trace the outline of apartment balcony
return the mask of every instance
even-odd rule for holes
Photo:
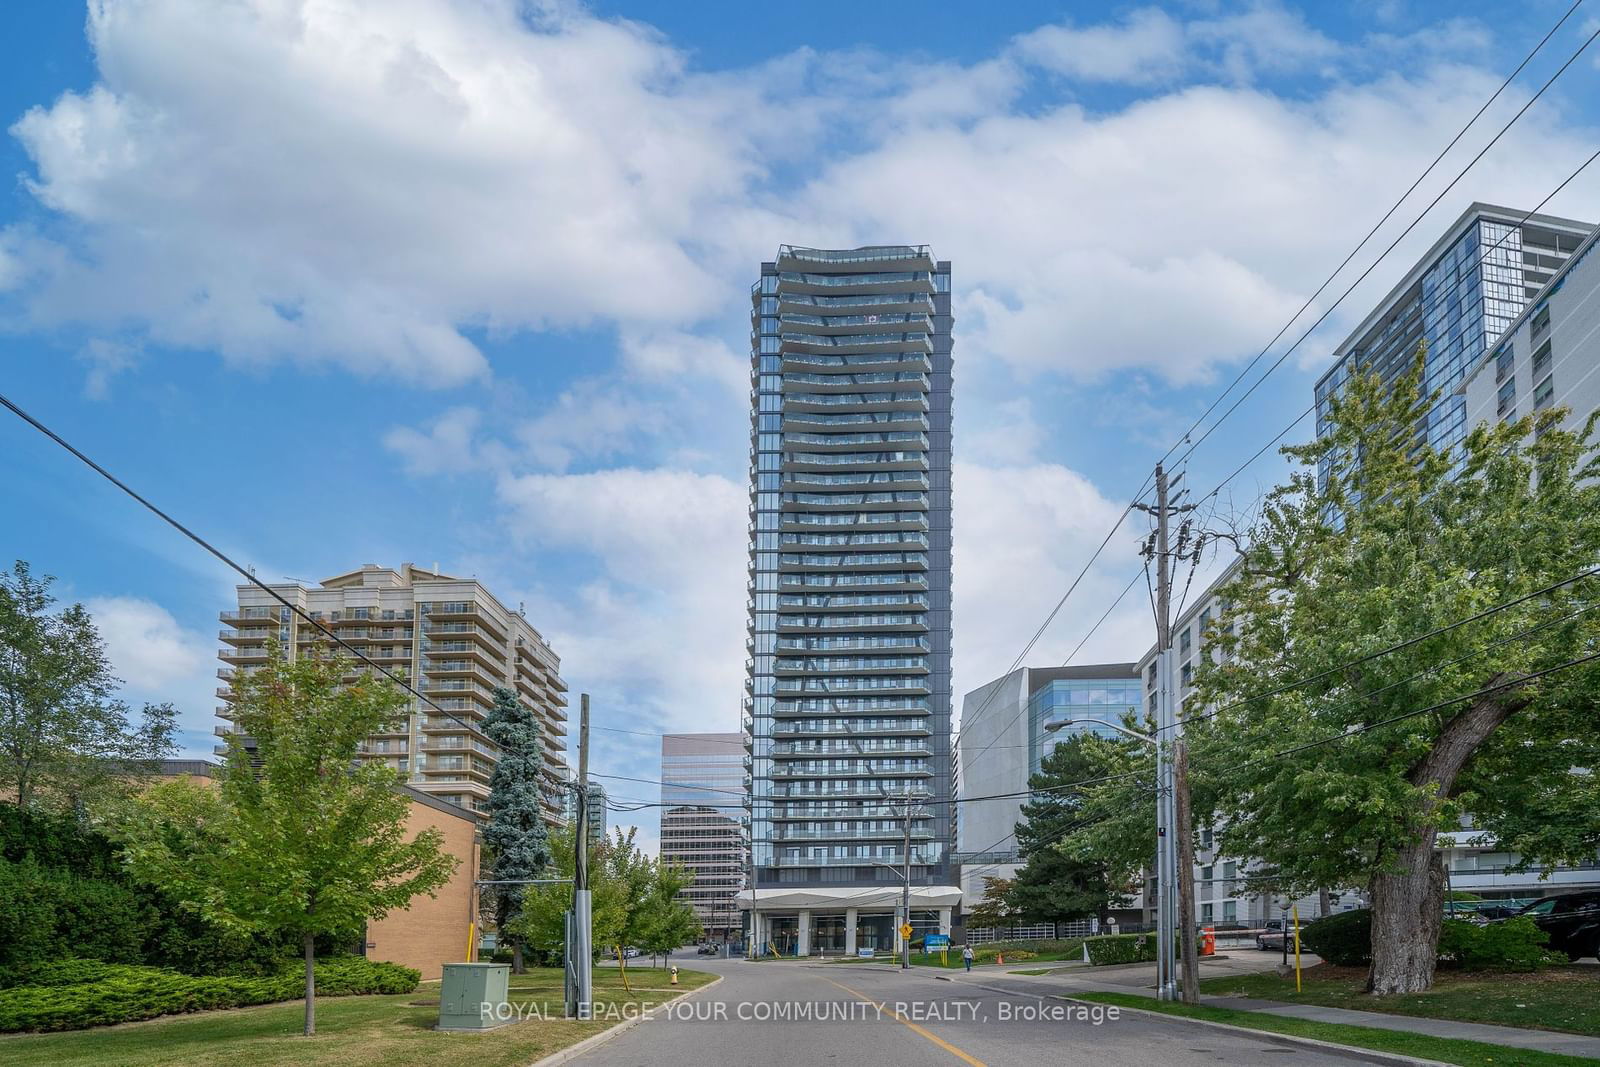
[[[915,736],[930,737],[932,733],[926,718],[904,716],[892,725],[860,726],[836,722],[814,723],[791,721],[775,716],[773,738],[862,738]],[[782,714],[816,715],[826,713],[810,712],[786,712]],[[850,712],[855,716],[867,716],[875,714],[868,712]]]
[[[219,658],[231,663],[263,664],[269,659],[268,651],[265,645],[241,646],[235,649],[219,651]]]
[[[826,373],[838,369],[858,369],[932,372],[931,354],[933,349],[930,334],[921,332],[889,333],[865,333],[831,336],[807,332],[783,332],[779,340],[784,372],[816,370]]]
[[[840,452],[860,451],[864,448],[875,449],[906,449],[925,450],[929,448],[928,434],[918,430],[874,430],[868,431],[853,430],[839,433],[823,433],[812,431],[783,432],[782,439],[784,447],[807,451]]]
[[[795,427],[805,427],[809,432],[826,433],[901,431],[928,431],[931,427],[927,415],[906,411],[886,411],[880,412],[845,413],[794,413],[784,418],[785,431]]]
[[[506,672],[507,663],[502,645],[494,640],[491,635],[468,624],[448,623],[433,631],[424,626],[424,642],[421,648],[426,656],[441,658],[456,658],[467,656],[476,658],[497,678]],[[469,627],[465,629],[446,629],[446,627],[459,627]]]
[[[226,625],[235,627],[252,625],[267,626],[277,629],[280,624],[280,608],[252,608],[232,611],[225,610],[219,613],[219,621]]]
[[[834,652],[881,653],[893,653],[898,652],[924,654],[931,652],[930,643],[926,637],[914,634],[892,634],[885,636],[824,636],[779,638],[776,642],[776,650],[779,654],[794,652],[820,654]]]
[[[866,271],[855,273],[823,273],[813,269],[804,271],[778,271],[778,295],[780,299],[786,294],[815,295],[855,295],[908,294],[931,295],[934,291],[931,270],[900,270]]]
[[[920,470],[840,470],[836,471],[797,472],[782,474],[781,482],[785,487],[784,495],[811,496],[840,493],[847,494],[888,492],[898,494],[924,494],[931,488],[928,474]],[[899,510],[908,510],[908,504],[900,503]]]
[[[902,828],[887,830],[869,830],[853,829],[842,831],[791,830],[788,826],[772,836],[772,842],[792,841],[824,841],[835,842],[853,840],[903,840],[905,832]],[[914,824],[910,833],[912,841],[932,840],[935,835],[931,827],[918,827]]]
[[[279,633],[278,627],[269,628],[255,628],[239,630],[223,630],[218,632],[218,640],[235,645],[262,643],[276,638]]]
[[[799,677],[778,677],[774,683],[775,693],[812,696],[835,695],[864,695],[895,694],[926,695],[931,692],[926,675],[894,675],[824,676],[807,675]]]
[[[868,631],[878,633],[924,634],[930,630],[926,615],[907,613],[880,613],[882,614],[833,615],[778,614],[777,628],[780,633],[799,633],[826,630]]]
[[[773,746],[772,755],[776,757],[791,756],[806,758],[824,758],[854,756],[881,756],[932,757],[931,745],[926,742],[907,742],[855,737],[851,740],[831,739],[825,741],[809,740],[781,742]],[[825,748],[813,747],[820,743],[830,746]]]
[[[921,551],[912,551],[794,552],[780,552],[779,572],[823,572],[844,571],[874,573],[905,569],[921,572],[928,569],[927,554]]]
[[[780,675],[789,674],[858,674],[867,675],[901,673],[926,673],[930,671],[929,657],[924,655],[837,655],[818,654],[800,657],[778,656],[775,661],[775,672]]]
[[[424,630],[429,629],[429,623],[436,624],[455,621],[469,621],[479,624],[501,641],[506,640],[508,632],[507,625],[483,605],[473,602],[436,603],[421,613],[424,621]]]
[[[805,471],[827,472],[848,471],[902,471],[925,472],[929,469],[928,452],[919,450],[891,450],[893,451],[821,452],[782,452],[782,470],[786,472]]]
[[[859,271],[866,266],[889,268],[900,270],[933,270],[935,265],[928,245],[899,245],[865,246],[853,249],[818,249],[784,244],[780,246],[776,265],[780,270],[835,271]]]
[[[925,413],[930,409],[926,390],[896,389],[892,391],[874,392],[861,391],[846,393],[832,393],[825,390],[801,389],[786,389],[782,396],[782,409],[786,417],[791,411],[806,412],[842,412],[899,411]]]
[[[868,396],[893,395],[899,392],[914,390],[926,393],[931,387],[930,375],[923,371],[882,371],[864,370],[850,373],[825,373],[785,372],[782,377],[786,395],[791,390],[807,394],[864,394]]]
[[[919,591],[929,589],[928,578],[924,574],[901,572],[820,574],[808,572],[798,573],[784,573],[779,576],[780,589],[787,592],[802,589],[867,589],[883,591]]]
[[[859,592],[825,592],[785,593],[778,598],[778,610],[782,613],[813,612],[853,612],[876,609],[923,611],[929,610],[929,599],[925,593],[912,591],[883,593]]]

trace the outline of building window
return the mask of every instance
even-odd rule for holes
[[[1204,923],[1210,923],[1214,921],[1213,912],[1215,907],[1210,903],[1202,903],[1201,908],[1201,921]]]
[[[1550,310],[1547,302],[1541,304],[1530,319],[1530,333],[1536,335],[1542,331],[1548,329],[1550,324]]]
[[[1180,655],[1187,656],[1191,650],[1192,642],[1190,628],[1185,628],[1180,635]]]
[[[1552,341],[1548,339],[1535,351],[1532,361],[1531,377],[1536,380],[1550,369],[1552,357]]]
[[[1496,382],[1505,381],[1512,374],[1515,360],[1514,343],[1508,342],[1496,352]]]
[[[1516,395],[1515,386],[1515,377],[1506,380],[1500,388],[1498,394],[1497,414],[1502,418],[1507,417],[1508,413],[1514,413]]]
[[[1228,900],[1223,902],[1222,909],[1222,918],[1224,922],[1236,922],[1238,917],[1237,914],[1237,901],[1233,900]]]
[[[1553,397],[1553,376],[1548,376],[1535,386],[1533,396],[1533,405],[1536,411],[1549,405]]]

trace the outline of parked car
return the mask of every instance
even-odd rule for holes
[[[627,959],[631,959],[639,957],[642,954],[640,949],[630,946],[624,948],[623,956]]]
[[[1581,892],[1538,899],[1517,914],[1531,916],[1538,927],[1549,935],[1549,949],[1566,954],[1570,960],[1600,956],[1600,892]]]
[[[1285,932],[1279,923],[1279,929],[1269,929],[1256,935],[1256,942],[1258,949],[1282,952],[1292,943],[1292,934]]]
[[[717,955],[721,949],[717,944],[707,943],[700,946],[697,950],[697,955]]]

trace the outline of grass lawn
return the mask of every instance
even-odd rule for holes
[[[430,1029],[438,1020],[438,985],[430,983],[407,995],[318,998],[316,1036],[302,1036],[303,1003],[299,1001],[234,1010],[175,1016],[105,1028],[49,1034],[0,1037],[0,1061],[11,1067],[63,1067],[74,1064],[119,1065],[183,1064],[264,1067],[271,1065],[362,1065],[426,1063],[440,1067],[521,1067],[616,1024],[623,1016],[586,1022],[562,1020],[563,976],[560,968],[543,968],[512,978],[510,1002],[536,1004],[550,1021],[527,1021],[484,1034],[438,1033]],[[680,969],[680,987],[671,988],[668,970],[645,968],[628,970],[633,997],[624,992],[617,971],[595,968],[594,985],[597,1012],[626,1003],[648,1006],[712,981],[714,974]]]
[[[1302,1037],[1472,1067],[1576,1067],[1595,1063],[1590,1059],[1508,1047],[1472,1041],[1432,1037],[1415,1033],[1310,1021],[1239,1010],[1158,1001],[1140,995],[1098,992],[1074,994],[1073,998],[1246,1027],[1251,1029]]]
[[[1201,983],[1202,993],[1217,996],[1234,995],[1387,1013],[1561,1031],[1600,1036],[1600,967],[1566,965],[1526,974],[1492,974],[1439,971],[1434,989],[1422,994],[1374,998],[1363,991],[1367,970],[1322,964],[1304,972],[1303,991],[1297,995],[1293,978],[1283,979],[1272,973],[1212,978]]]

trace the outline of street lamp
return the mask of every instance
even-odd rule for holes
[[[1105,719],[1086,717],[1072,717],[1045,724],[1045,732],[1053,733],[1073,725],[1088,725],[1108,728],[1156,749],[1158,769],[1158,798],[1156,820],[1158,846],[1157,865],[1157,926],[1158,998],[1164,1000],[1177,1000],[1173,943],[1176,934],[1177,902],[1175,893],[1180,879],[1177,835],[1168,831],[1176,822],[1173,800],[1170,748],[1158,742],[1154,736]]]

